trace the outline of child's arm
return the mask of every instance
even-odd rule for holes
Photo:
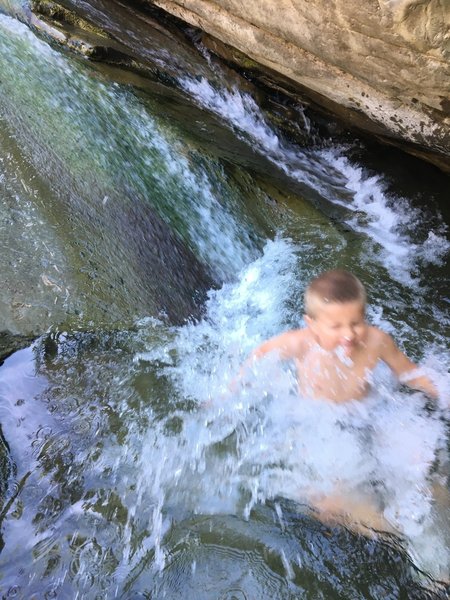
[[[389,366],[398,378],[400,382],[405,384],[414,389],[420,390],[434,398],[438,398],[438,390],[428,377],[417,372],[419,367],[411,361],[396,345],[392,338],[387,334],[381,331],[382,335],[380,358]]]

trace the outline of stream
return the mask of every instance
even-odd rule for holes
[[[249,83],[230,78],[205,50],[173,59],[174,41],[156,52],[161,68],[171,63],[167,85],[82,59],[58,49],[7,12],[23,2],[0,2],[0,239],[3,261],[0,307],[0,338],[3,361],[0,366],[0,493],[0,594],[2,598],[261,600],[356,598],[445,598],[450,569],[449,438],[449,288],[448,177],[432,166],[352,134],[336,139],[325,135],[301,105],[297,116],[305,143],[288,138],[266,115]],[[362,280],[368,292],[368,320],[393,335],[397,343],[434,381],[441,395],[435,404],[422,394],[400,388],[383,364],[373,372],[373,391],[366,401],[340,406],[298,398],[293,373],[270,357],[253,370],[244,386],[231,384],[250,351],[266,338],[303,323],[303,293],[311,277],[336,266],[351,270]],[[374,498],[394,531],[357,533],[352,527],[322,522],[305,500],[306,489],[327,494],[336,471],[351,494]],[[91,2],[101,23],[104,2]]]

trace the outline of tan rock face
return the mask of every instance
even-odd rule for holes
[[[450,0],[308,0],[171,0],[154,0],[153,4],[210,34],[222,42],[236,48],[254,60],[312,91],[315,99],[328,108],[334,103],[354,112],[357,124],[389,139],[410,142],[412,152],[429,154],[428,159],[450,170]]]

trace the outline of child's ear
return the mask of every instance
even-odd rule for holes
[[[313,319],[309,316],[305,314],[303,318],[304,318],[304,321],[307,327],[311,327]]]

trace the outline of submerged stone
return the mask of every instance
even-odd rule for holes
[[[397,539],[380,537],[376,540],[357,535],[340,526],[330,527],[316,520],[305,507],[281,498],[274,502],[256,505],[248,520],[228,515],[200,515],[175,525],[164,539],[163,547],[167,560],[160,577],[154,578],[143,563],[128,580],[130,590],[151,596],[189,599],[228,598],[290,599],[299,598],[408,598],[412,600],[444,600],[446,592],[443,586],[433,585],[414,568]]]

